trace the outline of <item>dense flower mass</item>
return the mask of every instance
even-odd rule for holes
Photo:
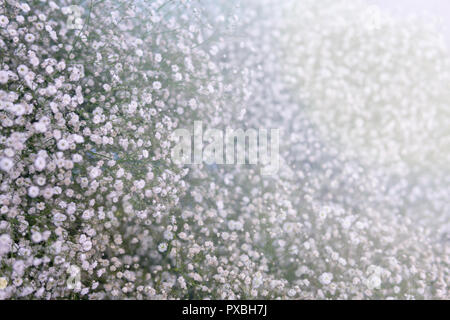
[[[0,299],[377,299],[449,299],[450,265],[450,192],[447,141],[450,71],[450,55],[434,27],[415,21],[393,21],[383,13],[375,23],[363,27],[367,6],[357,0],[351,5],[342,0],[298,1],[252,0],[239,4],[232,1],[157,0],[25,1],[7,0],[0,2]],[[261,176],[259,165],[184,165],[172,160],[171,153],[178,140],[172,135],[176,128],[191,128],[197,119],[215,128],[282,128],[279,171],[275,176]]]

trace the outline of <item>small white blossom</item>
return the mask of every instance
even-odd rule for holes
[[[12,159],[6,157],[2,157],[1,159],[0,157],[0,169],[7,172],[11,170],[14,164],[12,160]]]
[[[168,247],[167,243],[163,242],[164,243],[160,243],[158,246],[158,251],[162,252],[162,253],[166,251]]]
[[[322,283],[324,285],[329,285],[331,282],[333,278],[333,275],[330,273],[326,272],[322,274],[321,274],[319,278],[320,283]]]

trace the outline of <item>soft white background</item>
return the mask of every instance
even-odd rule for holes
[[[442,23],[444,28],[445,34],[449,44],[450,44],[450,0],[366,0],[368,3],[376,5],[383,10],[387,10],[395,15],[406,16],[409,14],[415,14],[419,15],[424,13],[433,15],[442,19]]]

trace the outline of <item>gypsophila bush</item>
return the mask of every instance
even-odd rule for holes
[[[5,1],[0,2],[0,298],[5,299],[254,299],[360,299],[377,298],[410,299],[449,298],[448,198],[450,194],[448,178],[422,172],[427,163],[416,170],[385,170],[385,148],[355,144],[360,153],[377,151],[383,155],[372,163],[356,158],[354,148],[345,149],[349,133],[356,141],[370,134],[340,126],[336,136],[330,132],[343,123],[328,121],[333,111],[353,117],[345,93],[364,101],[365,88],[355,87],[345,60],[329,58],[341,44],[339,36],[332,42],[320,30],[339,33],[345,38],[357,33],[354,21],[343,21],[338,31],[327,25],[328,15],[319,13],[322,0],[278,3],[273,0],[205,3],[187,0]],[[283,128],[280,150],[280,171],[274,176],[261,176],[259,166],[206,164],[186,166],[172,161],[171,152],[177,142],[172,133],[177,128],[191,128],[196,119],[214,128]],[[407,25],[399,28],[383,25],[394,33],[379,32],[377,37],[403,40],[411,51],[408,30],[430,48],[430,57],[442,57],[431,70],[448,67],[448,57],[428,29],[423,33]],[[437,109],[446,106],[438,84],[449,76],[448,68],[430,85],[431,98],[416,95],[418,109],[431,100]],[[388,89],[384,95],[393,103],[408,95],[412,84]],[[406,151],[397,153],[400,168],[408,167],[417,149],[398,143]],[[330,10],[349,15],[365,6],[348,7],[336,0]],[[378,38],[373,36],[362,52],[378,51]],[[377,90],[377,75],[367,74],[368,90]],[[405,59],[402,51],[394,51],[392,69]],[[385,55],[369,55],[371,66],[378,63]],[[413,74],[429,67],[414,64]],[[397,124],[399,116],[395,114],[385,120]],[[363,33],[355,42],[356,47],[367,34]],[[332,107],[334,100],[342,104],[341,109]]]

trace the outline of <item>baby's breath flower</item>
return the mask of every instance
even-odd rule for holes
[[[167,243],[163,242],[159,244],[158,247],[158,251],[162,252],[162,253],[166,251],[168,247]]]
[[[301,1],[249,0],[233,8],[224,0],[205,5],[171,1],[164,5],[150,1],[105,0],[86,7],[70,1],[5,1],[0,4],[0,271],[0,298],[65,299],[77,296],[87,299],[182,299],[193,294],[195,299],[310,299],[431,298],[448,299],[448,202],[450,191],[445,173],[436,176],[417,169],[412,163],[427,164],[443,153],[432,141],[445,144],[446,115],[450,59],[445,46],[429,25],[394,20],[380,10],[373,16],[362,1],[349,5],[345,0]],[[284,128],[280,141],[279,172],[271,177],[262,175],[258,165],[181,164],[172,160],[176,128],[191,129],[195,119],[212,128]],[[83,30],[70,29],[81,22]],[[376,162],[360,158],[364,153]]]
[[[328,272],[324,272],[326,273],[321,274],[319,278],[320,283],[322,283],[324,285],[329,285],[331,282],[333,278],[333,275],[330,273]]]
[[[12,160],[11,159],[6,157],[2,157],[1,159],[0,157],[0,169],[7,172],[11,170],[14,164]]]
[[[8,25],[9,21],[9,20],[6,16],[2,15],[0,15],[0,27],[4,28]]]

